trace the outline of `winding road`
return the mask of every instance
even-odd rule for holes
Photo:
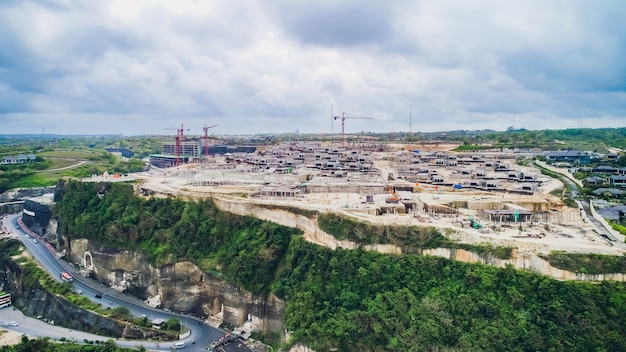
[[[609,230],[607,230],[602,222],[595,218],[589,203],[584,200],[579,191],[579,187],[583,186],[581,181],[574,178],[566,171],[551,167],[543,162],[537,162],[538,165],[563,176],[562,181],[568,184],[571,190],[571,198],[575,200],[581,213],[593,226],[599,235],[605,239],[610,245],[625,248],[626,245],[612,234]]]
[[[208,325],[202,320],[196,317],[174,313],[152,308],[146,305],[138,298],[126,293],[122,293],[101,284],[94,280],[81,277],[75,268],[57,258],[55,249],[39,236],[23,228],[18,222],[20,214],[4,217],[2,225],[17,238],[21,240],[31,254],[51,276],[60,281],[59,274],[65,271],[71,272],[74,278],[73,284],[76,290],[81,290],[83,295],[87,296],[93,301],[112,308],[122,306],[127,307],[132,314],[138,317],[144,315],[150,320],[160,318],[166,320],[174,317],[179,319],[182,325],[188,326],[190,332],[189,336],[179,341],[161,342],[126,340],[120,339],[114,340],[119,347],[136,347],[143,346],[147,349],[158,351],[169,351],[175,347],[175,343],[185,342],[185,350],[194,351],[209,351],[211,344],[224,336],[227,332]],[[63,337],[81,342],[85,339],[106,341],[111,338],[75,331],[65,328],[47,324],[39,320],[26,317],[12,310],[12,319],[21,323],[16,327],[4,327],[9,329],[35,336],[49,336],[57,339]],[[219,347],[226,352],[252,352],[252,350],[239,339]],[[3,314],[11,308],[6,308],[2,311],[3,319],[9,320],[8,315],[5,319]],[[101,299],[95,296],[100,293]]]

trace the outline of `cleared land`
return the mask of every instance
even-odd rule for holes
[[[303,165],[288,169],[260,166],[264,160],[237,159],[232,156],[217,156],[202,163],[189,164],[169,169],[155,169],[131,176],[141,180],[138,189],[158,195],[178,195],[191,198],[212,196],[224,199],[243,200],[247,203],[300,208],[324,212],[332,211],[374,224],[434,226],[453,239],[467,243],[485,243],[516,247],[521,252],[536,254],[559,250],[573,252],[621,255],[625,253],[624,243],[607,241],[578,209],[569,208],[549,192],[563,188],[561,181],[542,175],[536,168],[516,166],[512,158],[507,159],[504,154],[496,153],[484,156],[484,160],[472,165],[436,165],[453,146],[447,145],[439,146],[420,147],[422,154],[446,153],[420,162],[413,161],[410,146],[399,146],[398,150],[385,152],[352,151],[353,155],[364,155],[363,164],[372,165],[372,169],[346,171]],[[510,170],[535,177],[535,181],[527,183],[512,180],[484,166],[494,160],[509,163]],[[427,182],[416,182],[400,175],[419,175],[417,168],[431,169],[425,176],[436,174],[451,182],[433,183],[430,177]],[[454,188],[449,183],[470,185],[473,181],[468,175],[484,169],[488,170],[479,187]],[[511,220],[511,212],[517,211],[527,215],[516,222]],[[277,212],[272,221],[285,224],[290,223]],[[532,192],[516,193],[520,188],[533,183]],[[397,202],[389,202],[392,193],[399,198]],[[494,190],[484,190],[491,182],[494,186]],[[95,181],[107,179],[101,177],[90,179]],[[510,214],[503,217],[498,211]],[[456,155],[458,161],[465,157]],[[116,180],[122,181],[128,178],[121,177]],[[397,191],[389,192],[389,186]],[[273,151],[265,150],[266,156]]]

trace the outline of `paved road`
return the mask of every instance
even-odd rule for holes
[[[173,317],[178,318],[182,324],[188,327],[191,333],[189,337],[180,340],[186,344],[186,350],[195,351],[207,351],[211,343],[218,340],[226,334],[224,330],[217,329],[205,324],[203,320],[192,316],[183,315],[152,308],[146,305],[139,299],[129,294],[118,292],[91,279],[84,278],[78,275],[76,269],[56,257],[54,248],[39,236],[24,228],[23,224],[18,224],[20,214],[9,216],[3,221],[6,228],[20,239],[31,253],[41,264],[48,273],[60,281],[59,274],[65,270],[73,274],[75,288],[94,301],[110,307],[124,306],[128,308],[132,314],[137,316],[146,315],[149,320],[161,318],[166,320]],[[49,333],[53,327],[36,319],[22,317],[28,323],[26,327],[22,325],[13,329],[23,332],[27,329],[31,329],[26,333],[36,336],[47,336],[56,337]],[[168,351],[173,347],[175,342],[168,342],[156,343],[141,341],[116,340],[117,345],[125,347],[133,347],[142,345],[148,349]],[[233,342],[221,347],[227,352],[252,352],[245,344]],[[108,340],[108,337],[87,334],[89,340]],[[34,328],[30,323],[31,319],[47,326],[40,329]],[[68,328],[59,328],[58,337],[67,336]],[[101,294],[102,298],[96,298],[95,294]],[[80,338],[76,341],[81,341],[85,338]]]
[[[542,162],[536,162],[541,166],[564,176],[562,180],[568,184],[571,190],[571,198],[576,200],[580,210],[584,213],[587,220],[592,223],[599,235],[603,237],[609,244],[624,247],[624,243],[619,240],[609,231],[608,231],[600,221],[594,217],[589,204],[584,200],[579,191],[579,186],[582,187],[582,181],[575,179],[566,171],[554,168]]]
[[[82,160],[74,164],[59,168],[42,170],[38,170],[35,172],[41,172],[39,173],[48,172],[52,172],[70,169],[78,167],[85,164],[89,162],[90,161],[84,160]]]

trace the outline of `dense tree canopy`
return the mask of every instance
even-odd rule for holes
[[[249,217],[239,216],[219,211],[211,201],[187,202],[177,199],[143,199],[133,196],[131,186],[115,184],[69,183],[63,200],[57,204],[56,210],[69,236],[86,236],[120,248],[142,248],[157,265],[182,260],[192,260],[206,270],[223,275],[229,281],[253,292],[272,292],[287,301],[285,324],[292,336],[291,343],[301,342],[321,352],[335,348],[342,351],[416,351],[440,349],[506,351],[617,351],[626,346],[626,284],[606,282],[600,284],[559,281],[529,272],[456,262],[441,258],[417,255],[396,256],[358,250],[331,250],[306,242],[298,231]]]
[[[559,350],[564,351],[619,350],[625,343],[626,287],[621,283],[604,282],[600,284],[563,282],[508,267],[504,269],[462,263],[434,257],[411,255],[397,257],[358,250],[327,250],[295,239],[282,268],[281,278],[275,289],[289,301],[285,324],[293,331],[293,338],[319,350],[336,347],[340,350],[374,351],[379,350],[416,351],[439,347],[459,348],[463,350]]]
[[[210,199],[196,202],[170,198],[152,198],[147,200],[134,196],[132,185],[122,184],[69,182],[63,200],[56,205],[55,210],[61,219],[66,237],[86,237],[117,248],[142,248],[156,266],[189,259],[204,269],[221,273],[238,285],[255,293],[267,292],[268,286],[274,279],[274,272],[289,244],[291,235],[300,233],[300,231],[250,217],[245,217],[220,211]]]
[[[46,338],[30,339],[24,335],[23,336],[19,344],[10,346],[0,346],[0,352],[120,352],[143,351],[147,350],[143,347],[139,347],[134,349],[118,347],[113,340],[101,341],[85,341],[85,344],[81,344],[69,342],[58,343]]]

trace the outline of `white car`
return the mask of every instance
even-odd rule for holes
[[[9,324],[14,327],[15,327],[19,325],[17,322],[13,321]]]

